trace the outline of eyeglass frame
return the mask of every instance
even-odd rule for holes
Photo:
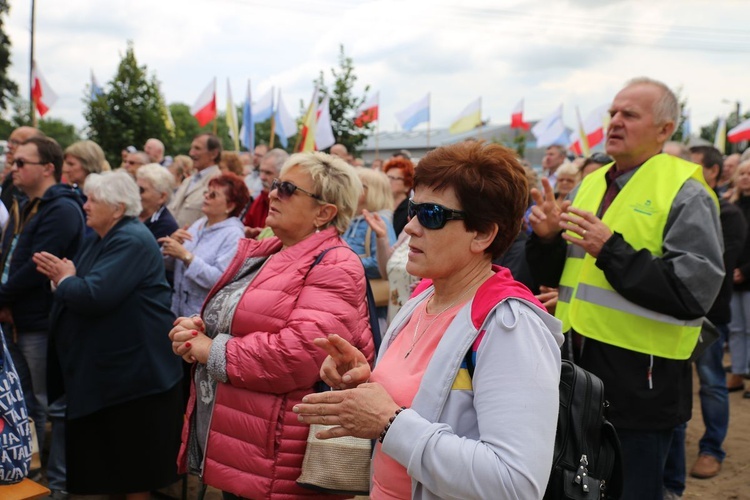
[[[25,168],[23,167],[27,164],[32,165],[39,165],[41,166],[46,165],[50,162],[34,162],[25,160],[21,158],[18,158],[13,160],[12,165],[16,167],[18,169]]]
[[[310,192],[304,189],[289,181],[281,181],[276,177],[272,182],[269,192],[276,189],[279,199],[285,200],[291,197],[296,191],[300,191],[308,196],[321,202],[326,203],[321,196]],[[291,186],[291,189],[288,194],[281,194],[288,189],[286,188],[279,189],[281,185]]]
[[[452,220],[465,220],[467,215],[466,211],[451,209],[436,203],[415,203],[411,198],[409,200],[407,211],[407,215],[411,218],[416,215],[419,223],[426,229],[438,230],[444,228],[447,223]],[[419,216],[420,207],[426,206],[428,205],[438,208],[443,213],[441,225],[435,227],[431,227],[422,221]]]

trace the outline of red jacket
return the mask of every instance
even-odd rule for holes
[[[322,494],[298,487],[296,483],[304,454],[309,427],[299,422],[291,409],[306,395],[314,391],[325,352],[314,345],[312,339],[336,332],[357,347],[372,361],[374,354],[374,346],[369,324],[365,293],[364,269],[357,255],[348,248],[332,250],[311,270],[311,265],[319,254],[327,248],[346,245],[331,227],[283,250],[277,237],[260,241],[242,239],[235,257],[224,274],[208,295],[207,301],[232,278],[247,257],[271,256],[242,296],[233,316],[231,338],[226,347],[228,383],[218,383],[206,449],[203,480],[207,484],[243,497],[257,499],[289,499]],[[195,389],[193,385],[178,463],[182,472],[186,471],[187,459],[186,447],[195,400]]]

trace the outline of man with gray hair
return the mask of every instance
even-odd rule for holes
[[[275,148],[267,152],[261,161],[259,171],[259,177],[262,183],[262,191],[252,203],[243,218],[243,222],[246,228],[246,236],[251,237],[256,237],[265,226],[265,221],[268,214],[270,204],[268,196],[273,180],[277,178],[284,163],[288,159],[289,155],[282,149]]]
[[[567,163],[568,163],[565,147],[560,145],[555,144],[547,147],[545,154],[542,160],[542,167],[544,176],[548,179],[552,187],[555,188],[557,179],[556,174],[559,167]]]
[[[704,179],[701,166],[661,153],[665,142],[671,137],[679,117],[679,106],[675,95],[664,83],[640,77],[627,83],[614,99],[609,111],[611,119],[607,132],[606,151],[614,160],[614,165],[591,172],[561,206],[556,205],[550,181],[543,179],[544,195],[535,189],[531,191],[536,204],[529,219],[534,232],[527,242],[527,260],[538,284],[560,288],[556,313],[569,337],[563,353],[604,381],[605,398],[610,402],[608,417],[618,431],[622,447],[624,480],[622,500],[663,499],[665,464],[674,428],[690,419],[692,406],[691,357],[701,331],[702,319],[710,309],[720,289],[724,275],[718,200]]]

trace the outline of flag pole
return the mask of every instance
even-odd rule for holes
[[[30,42],[30,65],[29,76],[30,86],[29,90],[30,100],[29,99],[30,107],[30,114],[32,122],[32,127],[37,128],[36,106],[36,102],[33,95],[33,91],[34,83],[33,78],[35,49],[34,45],[35,33],[35,0],[31,0],[31,19]]]
[[[426,145],[428,149],[430,145],[430,128],[431,118],[431,114],[430,112],[430,117],[428,118],[427,127],[427,138]],[[431,110],[431,94],[428,94],[428,110],[432,111]]]
[[[379,159],[379,118],[376,123],[376,128],[375,147],[375,160]]]
[[[275,131],[275,115],[273,114],[272,113],[271,120],[270,138],[269,143],[269,149],[273,149],[274,147]]]

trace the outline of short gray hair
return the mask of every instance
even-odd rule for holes
[[[335,205],[337,209],[337,213],[330,223],[336,228],[339,234],[343,234],[348,227],[355,213],[363,187],[354,167],[339,158],[320,152],[311,152],[307,153],[298,153],[291,156],[282,167],[280,175],[294,167],[298,167],[311,176],[314,187],[314,192],[326,202]]]
[[[84,188],[84,193],[88,196],[93,196],[102,202],[114,206],[122,204],[125,211],[124,216],[134,217],[140,215],[142,208],[139,190],[137,184],[129,174],[123,171],[111,171],[98,174],[94,173],[87,176]]]
[[[679,103],[677,98],[673,91],[665,84],[657,80],[646,77],[638,77],[630,80],[626,83],[625,88],[637,85],[650,85],[656,87],[662,91],[662,94],[654,105],[653,113],[655,124],[660,125],[664,124],[670,121],[674,123],[676,129],[680,121],[681,111]]]
[[[156,163],[150,163],[139,168],[136,173],[136,179],[149,182],[156,191],[167,195],[167,203],[170,200],[175,186],[175,177],[168,169]]]
[[[278,176],[289,157],[289,155],[284,149],[274,148],[266,153],[263,157],[261,161],[265,161],[269,159],[273,160],[275,169]]]

